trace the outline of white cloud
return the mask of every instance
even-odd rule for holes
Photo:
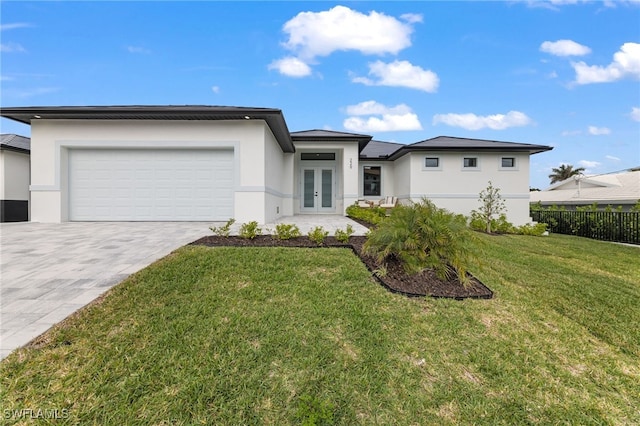
[[[150,54],[151,52],[150,50],[143,47],[135,46],[127,46],[127,48],[126,48],[129,53],[140,54]]]
[[[401,14],[400,18],[409,23],[422,23],[423,21],[423,16],[420,14],[407,13],[402,15]]]
[[[607,135],[611,133],[611,129],[604,127],[588,126],[588,133],[592,135]]]
[[[291,77],[303,77],[307,76],[311,74],[311,68],[304,62],[297,58],[293,57],[286,57],[281,59],[273,61],[268,67],[269,70],[276,69],[282,74]]]
[[[373,100],[365,101],[355,105],[350,105],[346,107],[346,113],[349,115],[376,115],[391,114],[400,115],[412,112],[411,108],[405,104],[399,104],[393,107],[389,107]]]
[[[369,117],[365,119],[358,117],[349,117],[343,121],[344,128],[350,131],[359,132],[378,132],[399,131],[422,130],[422,127],[416,114],[410,113],[409,114],[399,115],[384,114],[381,118],[375,117]]]
[[[439,84],[439,79],[436,73],[411,64],[409,61],[396,61],[389,63],[385,63],[379,60],[369,64],[369,75],[375,77],[375,79],[364,77],[355,77],[351,80],[356,83],[361,83],[370,86],[382,86],[405,87],[432,93],[437,91]]]
[[[540,51],[548,53],[557,56],[582,56],[591,53],[591,49],[588,47],[575,42],[571,40],[559,40],[554,42],[548,41],[543,42],[540,47]]]
[[[3,52],[9,53],[16,52],[26,52],[26,50],[23,46],[18,43],[8,42],[10,43],[4,43],[0,44],[0,51]]]
[[[640,0],[604,0],[604,3],[605,7],[614,8],[625,5],[631,6],[632,5],[640,5]]]
[[[632,112],[631,110],[630,116],[633,121],[639,121],[640,123],[640,107],[632,107]]]
[[[220,87],[218,86],[212,86],[211,88],[212,92],[216,93],[216,94],[220,93]]]
[[[402,18],[407,22],[402,22],[394,17],[373,11],[367,15],[343,6],[336,6],[326,11],[318,12],[302,12],[284,24],[283,30],[288,36],[288,40],[284,43],[284,47],[293,52],[307,63],[312,59],[319,56],[327,56],[336,51],[343,51],[354,50],[366,54],[395,54],[411,45],[410,35],[413,31],[412,23],[419,22],[420,15],[406,14]]]
[[[29,23],[20,22],[18,23],[13,23],[1,24],[0,27],[0,31],[13,30],[11,29],[25,28],[33,26]]]
[[[593,1],[591,0],[519,0],[522,1],[526,1],[529,7],[535,8],[545,8],[553,10],[560,10],[561,6],[569,5],[586,4]],[[613,8],[624,5],[630,5],[628,6],[636,5],[640,5],[640,0],[604,0],[603,3],[604,7]]]
[[[582,160],[581,159],[578,163],[580,167],[589,168],[597,168],[601,163],[596,161]]]
[[[617,157],[609,155],[606,155],[605,158],[612,161],[621,161],[621,159]]]
[[[590,66],[583,62],[571,63],[576,73],[576,78],[575,83],[580,84],[603,83],[619,80],[628,76],[636,79],[640,79],[640,43],[634,43],[630,42],[622,45],[619,51],[614,54],[613,58],[613,62],[605,67],[594,65]]]
[[[391,107],[379,103],[375,101],[371,100],[352,105],[346,107],[346,113],[351,116],[344,120],[343,125],[346,130],[357,132],[376,132],[401,131],[422,130],[422,126],[416,114],[412,112],[411,108],[405,104],[401,104]],[[364,118],[361,116],[370,116]]]
[[[501,130],[512,127],[519,127],[533,124],[533,121],[524,113],[517,111],[510,111],[506,114],[497,114],[486,116],[479,116],[473,113],[461,114],[456,114],[452,113],[446,114],[438,114],[433,117],[433,124],[443,123],[450,126],[463,128],[469,130],[479,130],[485,128],[489,128],[495,130]]]

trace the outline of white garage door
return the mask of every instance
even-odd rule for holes
[[[202,221],[225,220],[233,217],[233,150],[151,149],[76,149],[69,152],[69,216],[71,221]]]

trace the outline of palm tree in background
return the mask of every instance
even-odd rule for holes
[[[567,165],[563,164],[556,168],[552,168],[553,173],[548,176],[551,179],[550,184],[554,184],[554,183],[566,180],[575,175],[580,174],[586,170],[582,167],[574,169],[572,165]]]

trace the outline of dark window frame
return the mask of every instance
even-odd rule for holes
[[[363,196],[381,196],[381,182],[382,166],[363,166]],[[367,170],[373,170],[377,169],[377,173],[370,173],[368,174],[374,178],[367,179]]]
[[[335,153],[331,153],[325,152],[326,153],[319,152],[321,153],[301,153],[301,161],[335,161],[336,154]]]
[[[424,167],[427,168],[439,168],[440,166],[440,158],[438,157],[425,157]],[[429,164],[429,160],[435,160],[435,165],[431,164]]]
[[[501,157],[501,168],[515,168],[516,166],[516,158],[514,157]],[[505,165],[505,160],[510,160],[510,166],[509,164]]]
[[[463,168],[468,169],[477,169],[478,167],[478,157],[463,157]]]

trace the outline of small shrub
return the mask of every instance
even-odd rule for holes
[[[336,229],[335,234],[336,239],[340,242],[344,243],[348,242],[351,235],[355,232],[353,228],[350,224],[348,224],[345,230],[340,229]]]
[[[505,214],[501,214],[498,219],[492,219],[491,224],[491,228],[495,233],[502,234],[514,233],[516,229],[512,223],[508,222],[507,218]]]
[[[437,207],[425,198],[419,203],[414,203],[409,206],[398,206],[393,209],[390,217],[380,223],[379,227],[372,231],[364,246],[364,252],[376,256],[378,261],[382,263],[393,257],[401,261],[407,273],[417,273],[431,267],[441,279],[457,277],[462,284],[469,284],[467,272],[472,263],[478,259],[476,252],[479,240],[467,226],[467,219],[462,215],[457,215]]]
[[[235,223],[235,219],[231,218],[225,223],[226,224],[219,227],[210,227],[210,229],[215,235],[219,236],[228,237],[230,233],[230,227]]]
[[[366,208],[360,207],[356,204],[347,207],[346,212],[349,217],[368,223],[372,225],[377,225],[381,222],[386,218],[386,210],[382,208],[378,207],[374,207]]]
[[[505,234],[516,233],[516,229],[512,223],[507,220],[507,216],[503,213],[496,219],[491,219],[490,223],[491,223],[490,227],[493,233],[501,234]],[[469,223],[470,228],[477,231],[483,232],[487,232],[486,229],[487,229],[486,220],[478,211],[472,210],[471,217]]]
[[[294,224],[277,224],[275,230],[275,235],[277,239],[284,240],[288,240],[292,238],[300,237],[301,235],[300,229]]]
[[[250,239],[254,239],[256,236],[261,234],[262,230],[258,225],[257,221],[252,221],[247,223],[243,223],[240,228],[239,235],[241,238]]]
[[[324,230],[323,226],[318,226],[309,231],[308,235],[311,241],[312,241],[319,245],[323,245],[324,239],[328,236],[329,232]]]
[[[526,224],[519,227],[515,229],[515,233],[522,235],[535,236],[542,236],[547,230],[547,223],[537,223],[535,224]]]

